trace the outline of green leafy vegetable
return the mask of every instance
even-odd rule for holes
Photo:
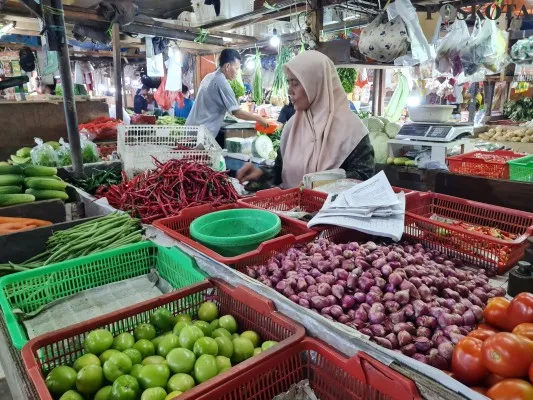
[[[343,87],[344,91],[348,94],[352,93],[355,87],[355,82],[357,79],[357,70],[353,68],[336,68]]]
[[[263,102],[262,74],[261,56],[258,48],[254,57],[255,65],[255,70],[253,84],[253,100],[257,105],[261,105]]]
[[[288,91],[288,85],[287,80],[285,76],[283,66],[293,57],[293,53],[291,47],[285,46],[281,48],[276,61],[276,66],[274,74],[274,78],[271,95],[270,102],[276,106],[280,106],[289,104]]]
[[[504,108],[504,116],[516,122],[522,122],[529,121],[533,120],[533,101],[529,98],[524,98],[513,102],[509,102],[505,103]]]
[[[240,68],[235,79],[229,82],[232,89],[237,99],[237,100],[241,97],[245,95],[245,91],[244,84],[242,80],[242,71]]]

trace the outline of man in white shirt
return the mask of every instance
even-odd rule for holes
[[[257,114],[250,113],[240,109],[239,103],[228,81],[235,79],[241,66],[241,56],[236,50],[230,49],[226,49],[221,52],[219,60],[219,68],[214,72],[206,75],[201,84],[194,104],[190,114],[186,121],[186,125],[195,126],[204,125],[216,139],[219,144],[224,148],[224,134],[220,132],[226,112],[230,112],[237,118],[245,120],[258,122],[268,127],[268,121]]]

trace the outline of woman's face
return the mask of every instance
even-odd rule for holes
[[[286,71],[286,75],[288,80],[289,90],[289,95],[292,103],[296,111],[304,111],[310,108],[310,103],[306,92],[301,84],[294,74],[290,71]]]

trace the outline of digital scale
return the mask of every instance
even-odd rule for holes
[[[407,123],[409,124],[404,124],[397,136],[396,139],[403,140],[432,141],[430,142],[448,142],[473,136],[474,129],[472,124],[464,123],[458,123],[454,124],[446,123]]]
[[[442,123],[431,122],[427,123],[407,123],[403,125],[395,139],[391,139],[388,143],[389,157],[396,157],[403,156],[410,151],[417,153],[426,153],[429,160],[438,162],[445,165],[447,156],[458,151],[462,154],[474,150],[474,145],[470,139],[473,135],[474,131],[473,125],[468,123]]]

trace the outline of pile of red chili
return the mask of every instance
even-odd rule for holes
[[[151,223],[158,219],[174,215],[183,209],[205,204],[210,204],[214,206],[236,202],[238,195],[226,174],[212,170],[208,166],[182,160],[171,160],[163,164],[154,158],[156,169],[142,173],[129,180],[123,172],[123,183],[99,189],[97,193],[98,197],[106,197],[110,205],[118,209],[128,212],[133,216],[138,217],[145,223]]]

